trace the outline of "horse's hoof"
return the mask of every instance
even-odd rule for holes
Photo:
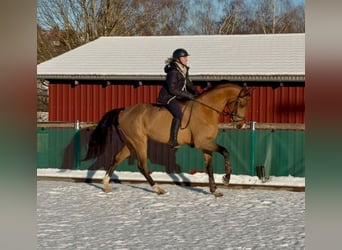
[[[217,190],[216,189],[214,193],[213,191],[214,196],[217,197],[222,197],[223,195],[223,193]]]
[[[107,175],[105,175],[102,181],[103,187],[103,191],[107,193],[112,192],[112,188],[109,183],[110,181],[110,177]]]
[[[112,192],[112,188],[110,187],[104,187],[103,190],[105,193],[109,193]]]
[[[230,179],[230,174],[229,176],[225,175],[222,177],[223,184],[225,185],[229,185]]]
[[[152,186],[152,190],[153,189],[155,193],[159,194],[159,195],[167,193],[168,192],[157,185],[153,185],[155,186]]]

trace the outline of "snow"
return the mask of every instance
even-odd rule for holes
[[[48,114],[49,116],[48,112],[38,111],[37,114],[37,122],[48,122]]]
[[[273,186],[300,187],[305,187],[305,177],[281,176],[282,177],[274,176],[270,176],[267,181],[263,182],[257,176],[241,175],[231,175],[230,184],[252,185]],[[99,170],[95,171],[91,170],[73,170],[50,168],[45,169],[37,169],[37,177],[52,177],[75,178],[90,178],[94,180],[102,180],[105,174],[105,170]],[[169,174],[162,172],[152,172],[151,177],[157,182],[178,182],[203,183],[208,184],[208,177],[206,173],[198,173],[190,174],[186,173],[176,174]],[[111,179],[113,180],[130,181],[144,181],[146,180],[143,175],[139,172],[115,171]],[[214,174],[215,182],[218,184],[222,184],[222,178],[223,174]]]
[[[223,197],[217,198],[209,192],[208,187],[187,187],[171,184],[160,184],[169,193],[162,195],[158,195],[152,192],[150,186],[146,183],[123,184],[111,183],[114,192],[108,193],[103,193],[101,184],[97,183],[54,181],[37,181],[37,249],[133,249],[265,249],[305,249],[305,192],[293,192],[282,190],[238,189],[222,188]],[[81,175],[81,171],[60,171],[66,175],[71,173]],[[245,180],[236,175],[235,181]],[[96,171],[95,176],[103,176]],[[195,174],[200,179],[204,176]],[[163,177],[162,173],[158,173],[159,177]]]

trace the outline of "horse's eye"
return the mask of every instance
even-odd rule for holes
[[[247,100],[246,99],[242,99],[241,101],[240,99],[239,106],[241,107],[245,107],[247,104]]]

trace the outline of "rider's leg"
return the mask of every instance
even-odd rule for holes
[[[179,146],[177,139],[178,133],[180,127],[182,115],[182,112],[179,105],[178,101],[175,99],[168,104],[167,105],[168,110],[170,111],[173,116],[173,119],[171,124],[170,133],[170,138],[168,144],[170,144],[172,148],[178,148]]]

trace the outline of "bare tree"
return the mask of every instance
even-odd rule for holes
[[[158,0],[134,0],[132,6],[135,11],[136,17],[130,26],[133,27],[134,33],[136,35],[179,35],[181,32],[187,19],[187,13],[188,9],[184,0],[166,0],[162,1]]]
[[[157,0],[63,0],[38,0],[37,11],[38,33],[37,31],[38,53],[38,63],[89,42],[101,36],[130,35],[176,35],[181,33],[184,28],[187,17],[187,9],[186,1],[182,0],[167,0],[163,1]]]
[[[127,26],[134,14],[130,6],[130,1],[120,0],[56,0],[52,1],[48,0],[38,0],[37,13],[37,19],[39,27],[37,36],[38,44],[38,52],[45,54],[38,56],[38,61],[48,58],[52,55],[65,52],[97,38],[100,36],[111,35],[131,35],[130,30]]]
[[[244,34],[251,33],[250,27],[252,22],[252,10],[249,5],[248,1],[244,0],[231,0],[225,9],[225,14],[220,24],[219,30],[219,34]]]
[[[257,2],[255,7],[256,11],[256,20],[254,28],[254,33],[283,33],[304,32],[304,11],[303,7],[294,5],[292,0],[261,0]]]
[[[218,9],[222,9],[225,4],[225,1],[205,0],[194,0],[189,2],[190,7],[189,10],[189,15],[187,24],[188,24],[186,28],[188,33],[193,34],[210,35],[217,34],[218,28]]]
[[[294,6],[289,2],[283,2],[286,4],[282,7],[286,9],[282,11],[281,10],[278,18],[277,29],[278,34],[279,33],[301,33],[305,32],[305,13],[304,6],[302,5]]]

